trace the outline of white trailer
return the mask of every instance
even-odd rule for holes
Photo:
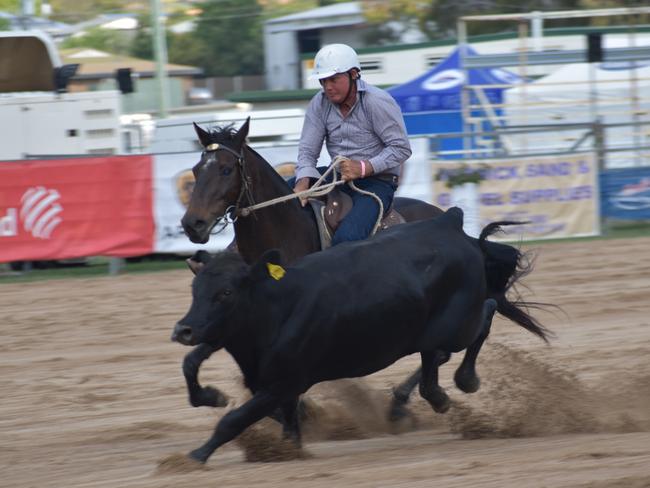
[[[0,32],[0,130],[3,142],[0,146],[0,161],[78,155],[106,155],[123,153],[123,147],[120,124],[120,93],[116,90],[68,93],[62,85],[56,81],[62,65],[52,40],[41,32]]]

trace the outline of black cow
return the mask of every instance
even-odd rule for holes
[[[462,230],[462,210],[454,208],[438,218],[396,226],[368,240],[340,245],[323,252],[309,255],[284,270],[278,251],[269,251],[255,264],[247,266],[238,254],[225,252],[214,256],[193,280],[193,300],[189,312],[175,327],[172,339],[185,344],[222,344],[238,363],[253,397],[221,418],[212,436],[204,445],[190,453],[191,458],[203,462],[221,445],[231,440],[252,424],[280,408],[283,414],[284,435],[300,444],[297,404],[299,396],[315,384],[327,380],[364,376],[385,368],[404,356],[420,351],[422,362],[421,395],[434,406],[440,356],[463,350],[485,338],[484,325],[490,323],[497,302],[489,297],[485,273],[486,266],[500,264],[496,262],[487,263],[484,255],[485,231],[479,240],[468,237]]]

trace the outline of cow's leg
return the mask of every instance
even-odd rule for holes
[[[408,411],[405,406],[408,402],[412,392],[418,384],[421,384],[422,378],[422,368],[419,368],[393,391],[393,397],[389,413],[389,421],[396,421],[401,419],[408,415]],[[451,354],[441,351],[436,351],[435,358],[436,364],[434,374],[435,388],[442,390],[438,385],[438,373],[437,368],[449,360]]]
[[[436,412],[443,413],[447,411],[450,405],[450,400],[443,388],[438,385],[438,367],[448,361],[450,357],[450,353],[439,350],[431,352],[421,352],[422,364],[422,377],[419,386],[419,390],[422,397],[427,400]]]
[[[490,332],[493,317],[497,307],[497,302],[493,299],[487,299],[484,304],[482,330],[477,338],[467,349],[463,361],[455,373],[454,378],[456,386],[465,393],[472,393],[478,391],[480,384],[480,380],[476,372],[476,360],[482,346]]]
[[[281,407],[283,415],[283,438],[292,440],[295,443],[297,447],[301,447],[301,439],[299,401],[299,397],[295,397],[287,401],[283,402]]]
[[[422,376],[422,368],[419,368],[402,383],[397,387],[393,389],[393,396],[389,412],[389,421],[397,421],[407,416],[408,415],[408,411],[405,406],[409,402],[410,395],[415,388],[420,383]]]
[[[201,447],[192,451],[189,455],[189,457],[204,464],[212,453],[219,447],[237,436],[251,425],[268,415],[278,406],[280,402],[277,396],[267,392],[257,392],[252,398],[239,407],[230,411],[219,421],[211,438]]]
[[[220,348],[206,344],[200,344],[185,356],[182,367],[188,390],[190,404],[195,407],[203,406],[220,407],[226,406],[228,402],[227,397],[217,389],[209,386],[203,388],[198,381],[198,372],[201,364]]]

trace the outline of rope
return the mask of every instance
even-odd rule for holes
[[[338,179],[338,175],[335,170],[339,166],[341,162],[350,159],[340,155],[337,155],[323,175],[308,189],[300,192],[294,193],[262,202],[240,209],[239,214],[244,217],[250,215],[253,211],[287,201],[296,198],[305,198],[323,196],[330,192],[339,185],[346,182]],[[378,204],[380,210],[376,222],[370,235],[374,235],[378,230],[382,220],[384,211],[381,199],[374,193],[360,189],[350,179],[347,183],[353,190],[365,195],[373,197]],[[325,179],[333,172],[331,183],[324,183]]]
[[[352,180],[348,182],[348,183],[351,188],[356,191],[367,196],[371,196],[375,199],[379,206],[379,213],[377,219],[370,235],[373,236],[377,231],[380,227],[384,212],[383,203],[379,197],[375,194],[371,192],[360,189],[356,186]]]
[[[342,156],[336,156],[332,163],[322,176],[317,180],[311,188],[303,191],[279,197],[252,205],[239,210],[239,214],[244,217],[250,215],[253,211],[287,201],[296,198],[304,197],[305,198],[321,196],[325,195],[331,191],[335,187],[346,182],[343,180],[338,180],[338,176],[336,172],[333,173],[333,182],[322,184],[327,176],[337,168],[343,160],[348,159]]]

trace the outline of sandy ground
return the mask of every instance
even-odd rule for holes
[[[244,436],[248,443],[232,443],[217,451],[202,470],[187,465],[181,456],[202,443],[225,411],[245,398],[239,372],[226,352],[219,352],[203,366],[201,382],[218,386],[233,398],[226,409],[191,408],[187,401],[180,365],[186,349],[169,341],[171,328],[189,306],[191,273],[184,271],[0,286],[0,487],[266,487],[580,487],[603,488],[650,487],[650,238],[539,245],[536,269],[527,279],[526,298],[559,305],[563,310],[537,315],[557,335],[549,347],[513,324],[498,319],[478,361],[483,388],[470,396],[453,387],[452,376],[459,356],[443,367],[441,379],[454,405],[446,415],[434,414],[417,394],[412,401],[413,417],[394,427],[384,421],[389,390],[417,366],[416,355],[368,378],[317,385],[309,394],[313,416],[306,426],[305,459],[270,463],[247,462],[242,446],[265,447],[280,431],[267,420]]]

